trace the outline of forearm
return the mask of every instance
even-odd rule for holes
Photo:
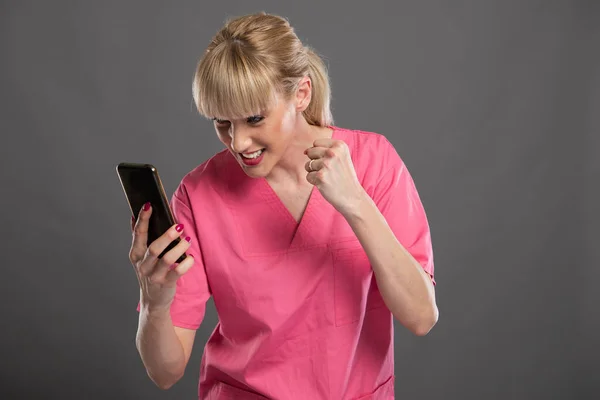
[[[438,313],[432,280],[422,267],[402,245],[396,238],[386,221],[371,198],[365,193],[350,211],[343,212],[345,217],[359,240],[369,259],[377,282],[378,287],[384,301],[396,319],[412,332],[417,335],[426,335],[437,321]]]
[[[163,389],[167,389],[177,382],[183,374],[185,369],[185,357],[183,347],[176,333],[168,310],[160,311],[150,311],[146,307],[142,306],[139,313],[139,321],[136,339],[136,344],[138,351],[145,366],[149,376],[157,386]]]

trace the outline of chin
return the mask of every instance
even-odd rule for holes
[[[255,168],[250,168],[242,167],[242,168],[247,176],[253,178],[263,178],[267,176],[267,175],[262,168],[258,168],[254,167]]]
[[[267,160],[262,160],[259,164],[255,165],[247,165],[241,160],[237,160],[240,166],[246,174],[248,176],[254,178],[263,178],[267,176],[270,170],[265,162]]]

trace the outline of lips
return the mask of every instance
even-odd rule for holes
[[[248,166],[255,166],[259,164],[262,160],[264,157],[265,151],[266,153],[265,149],[261,149],[253,152],[250,152],[240,153],[240,157],[243,163]]]

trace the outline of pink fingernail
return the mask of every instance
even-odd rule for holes
[[[148,202],[144,204],[143,209],[144,211],[148,211],[150,208],[150,202]]]
[[[192,241],[190,240],[192,239],[188,236],[184,239],[188,242]]]
[[[178,224],[176,227],[176,231],[179,232],[181,232],[182,231],[184,226],[182,225],[184,224]]]

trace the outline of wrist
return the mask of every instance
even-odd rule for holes
[[[157,304],[152,302],[148,299],[141,295],[140,300],[140,311],[151,317],[156,318],[160,318],[165,317],[170,315],[170,309],[171,303],[165,304]]]
[[[142,306],[140,310],[140,314],[145,320],[154,324],[161,324],[166,323],[171,320],[170,309],[164,307],[146,306]]]
[[[364,212],[368,207],[373,205],[373,201],[363,188],[357,192],[356,196],[352,196],[343,208],[339,210],[346,220],[349,222],[359,219],[364,216]]]

